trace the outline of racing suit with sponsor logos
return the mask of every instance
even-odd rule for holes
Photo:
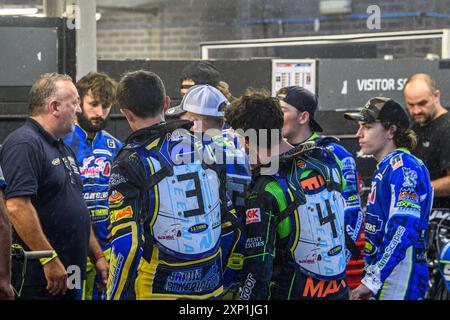
[[[427,289],[428,275],[426,253],[426,249],[428,233],[428,220],[433,201],[433,192],[428,171],[422,161],[412,155],[405,149],[399,149],[387,155],[378,165],[368,199],[368,205],[365,220],[365,235],[366,243],[365,250],[366,272],[362,283],[373,292],[376,299],[395,300],[415,300],[424,298]]]
[[[226,207],[225,182],[226,174],[224,165],[216,163],[213,149],[215,145],[204,143],[185,130],[193,126],[191,121],[176,120],[168,123],[164,122],[135,132],[127,140],[126,145],[119,154],[113,165],[109,191],[109,210],[112,227],[112,247],[110,269],[107,290],[108,299],[127,299],[133,287],[136,299],[200,299],[219,298],[223,292],[221,242],[221,233],[222,217]]]
[[[323,148],[316,148],[305,153],[294,156],[280,155],[280,171],[274,176],[260,175],[257,169],[253,173],[253,178],[247,198],[245,256],[242,280],[241,300],[267,299],[280,300],[303,299],[347,299],[348,290],[345,278],[346,264],[344,225],[344,213],[345,201],[342,195],[343,180],[342,171],[331,152]]]
[[[76,155],[76,160],[79,167],[83,183],[83,195],[90,212],[92,226],[96,236],[108,260],[110,252],[110,244],[107,238],[109,221],[108,208],[108,186],[111,173],[112,163],[122,146],[122,143],[104,130],[98,132],[93,139],[89,139],[87,133],[76,123],[74,131],[64,138],[65,142],[69,145]],[[87,269],[87,278],[83,290],[83,298],[88,300],[101,298],[102,294],[98,289],[97,284],[101,282],[94,267],[88,258]]]
[[[359,192],[358,172],[356,166],[356,162],[352,156],[344,147],[337,143],[338,139],[331,137],[324,137],[315,133],[306,141],[316,141],[317,144],[324,147],[333,152],[341,164],[343,175],[345,179],[345,185],[343,193],[346,202],[345,217],[345,229],[347,234],[354,243],[356,242],[361,232],[363,225],[363,214]],[[352,255],[347,246],[346,254],[348,263]]]
[[[236,299],[239,293],[241,272],[243,264],[243,251],[245,239],[242,233],[242,226],[245,220],[245,199],[247,191],[251,181],[251,172],[248,157],[238,140],[237,134],[231,129],[223,130],[222,138],[218,136],[211,138],[214,143],[223,148],[226,167],[226,172],[227,213],[227,219],[223,219],[222,231],[223,232],[221,245],[224,265],[224,299]]]

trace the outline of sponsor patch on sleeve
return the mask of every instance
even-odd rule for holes
[[[406,188],[414,188],[418,185],[417,184],[418,175],[416,171],[409,168],[405,168],[404,166],[403,171],[403,184],[402,186]]]
[[[123,204],[124,198],[123,194],[119,192],[117,192],[112,194],[111,194],[108,199],[109,207],[111,208],[115,208],[119,207]]]
[[[392,167],[394,171],[403,166],[402,155],[400,154],[393,157],[390,162],[391,166]]]
[[[131,206],[125,206],[127,207],[117,210],[115,210],[111,211],[110,216],[111,223],[114,223],[127,218],[132,218],[133,216],[133,211]]]
[[[382,230],[383,221],[377,216],[369,213],[366,213],[365,219],[365,232],[372,234],[376,234],[378,232]]]
[[[413,209],[420,210],[421,208],[419,200],[419,196],[417,194],[414,189],[401,189],[399,194],[398,197],[398,202],[396,203],[396,207],[398,207],[408,209]]]
[[[116,148],[116,144],[114,140],[112,139],[107,139],[107,143],[108,147],[113,149]]]
[[[261,222],[261,219],[260,208],[254,208],[246,210],[246,225],[250,224],[255,223]]]

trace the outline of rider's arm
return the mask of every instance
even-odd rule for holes
[[[95,235],[92,223],[90,227],[89,250],[89,256],[90,260],[95,266],[96,272],[97,270],[97,275],[100,280],[99,287],[103,292],[106,288],[107,282],[108,277],[109,267],[106,257],[102,250],[101,246]]]
[[[89,250],[89,259],[90,257],[91,261],[95,261],[96,259],[96,257],[95,256],[102,252],[102,249],[95,235],[95,234],[92,224],[90,227]]]
[[[247,206],[245,224],[246,241],[244,251],[244,262],[242,276],[242,285],[241,300],[265,300],[269,298],[269,289],[273,271],[273,263],[275,252],[275,244],[277,233],[277,215],[279,211],[279,207],[276,199],[273,194],[269,192],[268,188],[274,187],[270,184],[275,184],[279,187],[276,182],[271,182],[262,190],[257,190],[249,194],[247,201]]]
[[[382,245],[377,248],[376,258],[371,265],[366,266],[366,275],[361,282],[375,294],[376,294],[395,268],[408,256],[408,259],[414,259],[413,245],[417,242],[420,234],[420,222],[423,217],[424,213],[421,205],[423,201],[427,201],[427,197],[432,195],[426,193],[432,190],[424,190],[420,181],[421,177],[411,180],[405,179],[405,175],[400,168],[393,172],[390,180],[383,183],[385,204],[389,209],[389,218],[386,222],[386,226],[382,225],[380,229],[384,234]],[[410,169],[411,175],[418,174],[414,169]]]
[[[344,223],[346,232],[355,243],[357,241],[363,225],[363,215],[359,193],[358,178],[358,174],[355,161],[349,152],[340,146],[334,146],[334,152],[339,159],[342,166],[343,177],[345,178],[345,186],[343,191],[343,195],[346,202],[346,207],[344,215]],[[346,249],[346,256],[347,262],[350,260],[351,256],[350,250]]]
[[[141,240],[142,228],[139,222],[139,218],[142,206],[141,199],[141,188],[144,183],[144,169],[139,159],[136,154],[125,151],[114,162],[111,174],[109,189],[109,211],[110,221],[112,225],[112,246],[109,275],[107,288],[107,295],[108,299],[126,299],[127,294],[134,277],[141,254]]]

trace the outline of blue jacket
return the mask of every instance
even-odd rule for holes
[[[77,124],[73,132],[66,136],[64,140],[72,149],[76,155],[76,161],[79,167],[83,182],[83,195],[91,215],[91,219],[97,238],[101,245],[103,250],[107,250],[110,246],[107,236],[109,232],[107,228],[109,224],[108,205],[108,186],[111,174],[112,162],[122,147],[122,143],[105,131],[101,131],[97,133],[93,140],[89,140],[85,131]]]
[[[365,251],[366,273],[361,282],[374,293],[376,299],[401,300],[410,300],[423,299],[427,290],[428,275],[426,251],[429,215],[433,201],[433,192],[428,171],[422,161],[412,155],[405,149],[399,149],[387,155],[378,165],[368,199],[368,205],[365,220],[365,234],[366,242]]]
[[[221,296],[223,289],[221,243],[221,231],[222,217],[226,207],[225,183],[226,178],[225,165],[213,161],[215,143],[205,144],[185,129],[191,127],[193,123],[180,120],[160,123],[134,132],[127,140],[125,146],[114,161],[112,172],[115,179],[111,179],[109,191],[110,196],[109,207],[112,229],[112,246],[107,298],[112,299],[125,299],[130,289],[135,288],[136,299],[160,299],[209,298]]]
[[[335,155],[341,163],[343,175],[346,181],[343,192],[343,195],[346,202],[346,207],[344,216],[345,222],[345,228],[347,233],[354,242],[356,242],[363,226],[363,214],[361,204],[361,199],[359,195],[358,176],[358,172],[356,167],[356,163],[353,157],[345,148],[334,141],[334,138],[321,137],[314,133],[310,138],[310,140],[314,140],[335,154]],[[351,259],[351,253],[347,248],[346,255],[347,262]]]

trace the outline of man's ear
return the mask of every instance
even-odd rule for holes
[[[434,96],[434,99],[438,101],[435,101],[435,103],[440,101],[440,98],[441,94],[439,89],[436,89],[436,90],[433,96]]]
[[[120,111],[122,114],[123,115],[126,117],[127,121],[132,122],[134,122],[135,118],[134,113],[127,109],[122,109],[121,107]]]
[[[398,129],[397,125],[393,124],[391,125],[390,125],[388,130],[389,134],[389,138],[394,140],[395,134],[396,133]]]
[[[163,105],[163,113],[165,114],[168,109],[170,108],[171,100],[169,96],[165,96],[164,98]]]
[[[303,111],[305,112],[299,112],[298,119],[299,124],[304,125],[304,124],[308,124],[310,119],[310,115],[309,112]]]
[[[57,114],[60,110],[60,105],[58,101],[54,100],[50,100],[47,105],[47,111],[51,114],[55,116],[57,115]]]

